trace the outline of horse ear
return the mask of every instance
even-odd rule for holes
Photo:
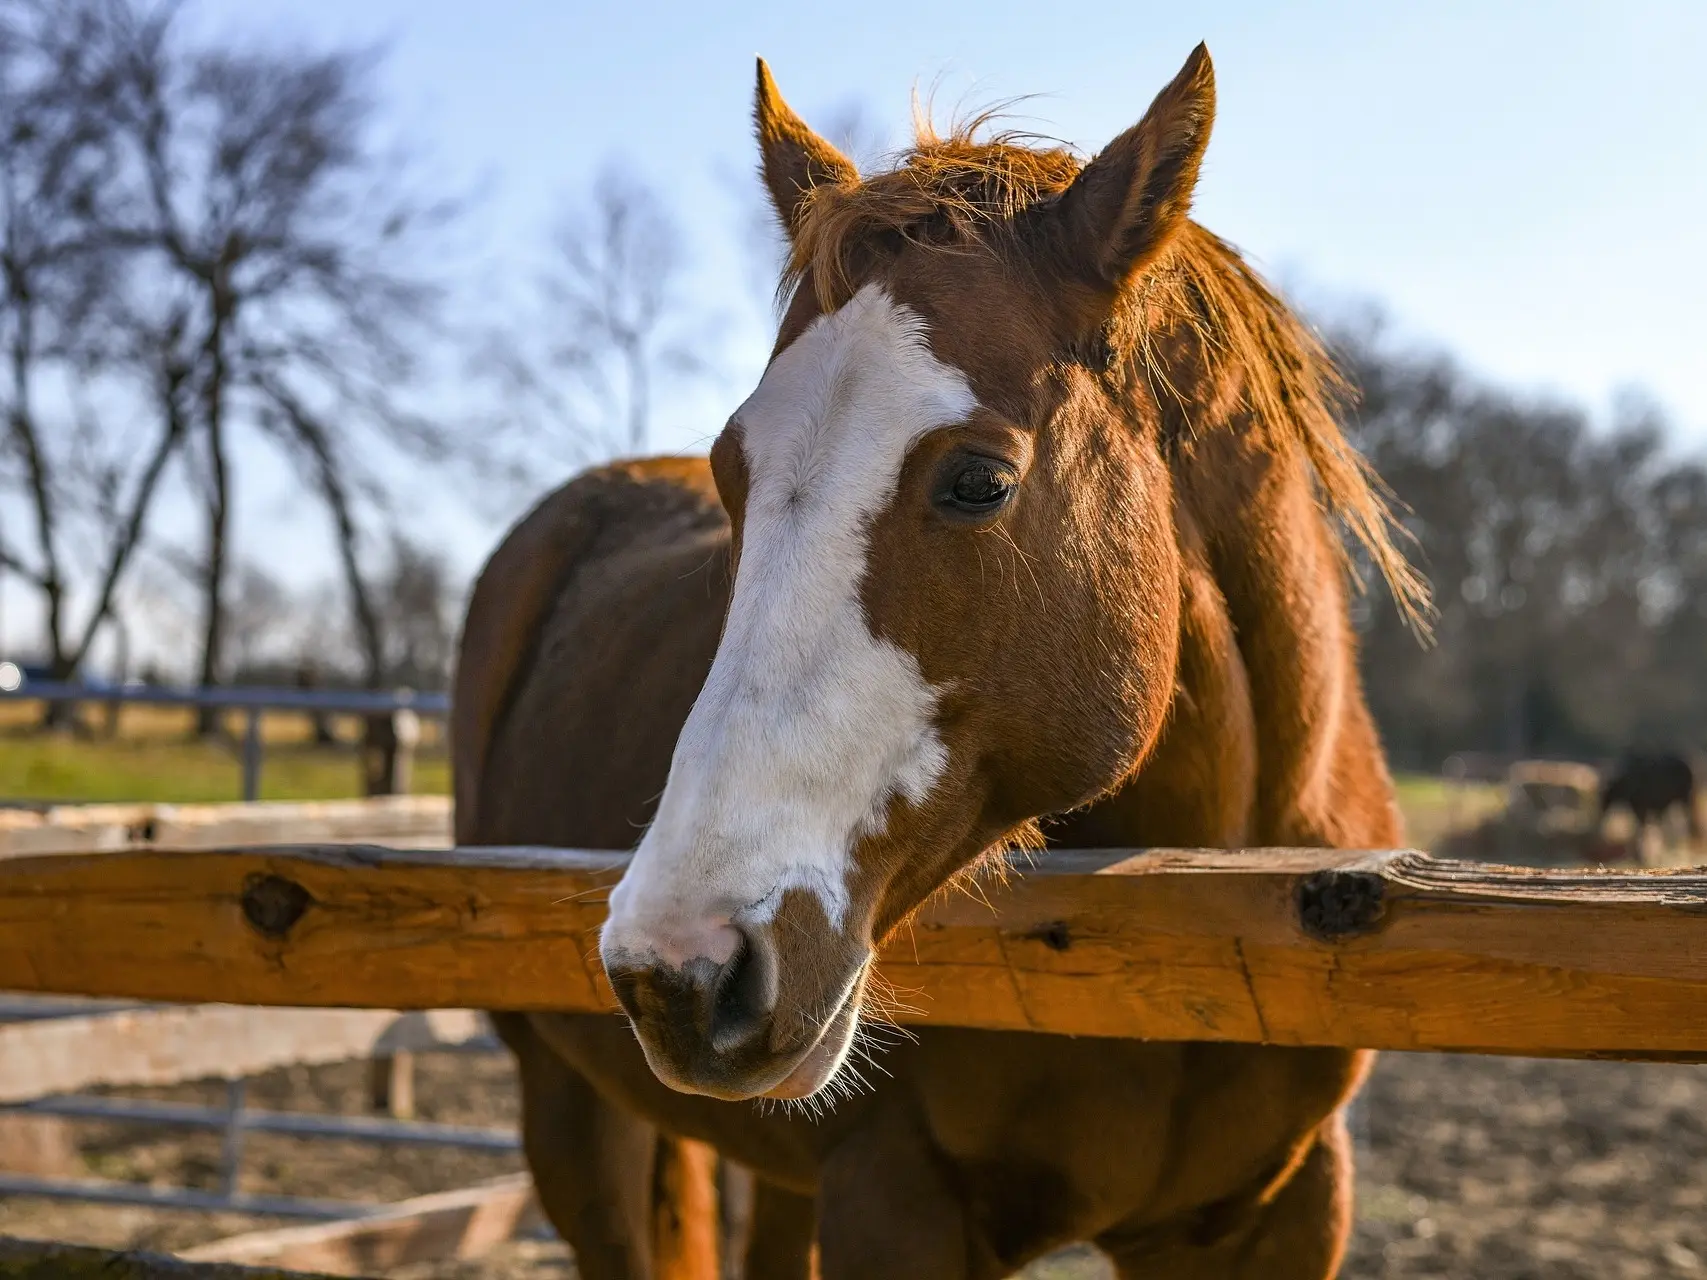
[[[1064,218],[1071,254],[1078,257],[1085,275],[1096,285],[1118,290],[1153,264],[1185,222],[1215,113],[1214,70],[1205,44],[1197,45],[1177,75],[1158,95],[1140,122],[1116,138],[1085,167],[1061,198],[1060,216]]]
[[[857,182],[858,168],[830,143],[811,130],[783,100],[763,58],[758,59],[755,120],[761,159],[761,172],[782,226],[791,238],[796,234],[807,195],[819,184]]]

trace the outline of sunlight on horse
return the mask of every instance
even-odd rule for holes
[[[769,367],[703,459],[625,461],[582,475],[548,497],[509,535],[483,572],[470,607],[454,705],[458,842],[639,848],[613,897],[601,957],[628,1017],[499,1016],[521,1068],[527,1150],[544,1206],[590,1280],[716,1274],[705,1142],[756,1177],[745,1248],[749,1277],[997,1278],[1073,1241],[1095,1241],[1125,1278],[1322,1280],[1336,1272],[1350,1223],[1351,1155],[1340,1113],[1367,1071],[1371,1055],[1337,1050],[1103,1041],[925,1027],[878,1055],[867,1037],[875,948],[933,894],[1022,846],[1394,846],[1402,839],[1394,793],[1357,677],[1342,527],[1419,617],[1424,593],[1396,547],[1380,489],[1338,430],[1334,371],[1313,337],[1229,246],[1186,216],[1215,111],[1212,65],[1200,47],[1141,119],[1090,161],[1019,136],[924,130],[893,171],[865,177],[788,109],[761,63],[755,114],[764,176],[791,247],[786,310]]]

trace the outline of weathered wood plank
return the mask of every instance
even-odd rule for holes
[[[122,1252],[0,1236],[0,1280],[312,1280],[300,1272],[287,1272],[272,1268],[260,1270],[218,1263],[197,1263],[144,1252]]]
[[[1707,1056],[1707,874],[1546,872],[1434,861],[1419,854],[1252,850],[1050,854],[1042,868],[986,890],[992,904],[961,894],[934,904],[886,948],[882,969],[920,1019],[950,1025],[1085,1035],[1575,1056]],[[267,1004],[592,1010],[611,1008],[594,946],[606,892],[622,869],[621,855],[529,849],[406,851],[323,847],[139,853],[0,861],[0,989]]]
[[[166,848],[208,848],[285,840],[316,843],[381,842],[391,847],[444,847],[450,843],[451,809],[449,796],[390,796],[366,799],[188,804],[116,804],[56,805],[41,809],[0,809],[0,857],[116,850],[155,846]]]
[[[499,1178],[471,1187],[403,1200],[372,1216],[345,1221],[262,1230],[229,1237],[183,1252],[186,1260],[283,1267],[336,1276],[362,1276],[425,1261],[477,1258],[513,1237],[528,1218],[533,1202],[532,1183],[527,1173]]]
[[[487,1033],[484,1017],[471,1011],[439,1009],[406,1013],[395,1010],[338,1009],[261,1009],[214,1004],[188,1007],[133,1009],[0,1025],[0,1105],[99,1086],[152,1086],[210,1077],[248,1076],[283,1065],[312,1064],[460,1045]]]

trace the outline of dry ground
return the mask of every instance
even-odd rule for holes
[[[1410,1280],[1433,1276],[1499,1280],[1616,1280],[1707,1275],[1707,1068],[1388,1054],[1371,1080],[1362,1117],[1358,1227],[1344,1280]],[[473,1182],[520,1167],[509,1157],[251,1135],[245,1165],[245,1189],[388,1200]],[[256,1219],[0,1199],[0,1232],[103,1244],[173,1249],[261,1225]],[[214,1186],[217,1174],[218,1136],[112,1125],[80,1126],[82,1157],[92,1175]],[[513,1123],[515,1103],[507,1062],[498,1056],[442,1054],[420,1059],[419,1108],[423,1119],[485,1124]],[[363,1064],[271,1072],[250,1087],[254,1105],[311,1110],[359,1110],[365,1077]],[[483,1261],[412,1267],[395,1273],[399,1280],[566,1280],[573,1266],[557,1243],[520,1242]],[[1107,1273],[1090,1259],[1057,1259],[1033,1269],[1026,1280],[1091,1280]],[[218,1102],[217,1084],[153,1091],[151,1095]]]

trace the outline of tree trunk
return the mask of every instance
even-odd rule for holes
[[[310,713],[312,739],[315,746],[322,747],[337,745],[338,739],[332,727],[331,720],[327,713],[318,710]],[[306,691],[315,691],[324,688],[317,666],[311,660],[304,660],[298,664],[295,679],[296,688]]]
[[[203,637],[199,683],[204,689],[218,684],[223,662],[226,620],[223,592],[227,570],[230,504],[229,475],[224,421],[226,380],[225,334],[233,303],[216,284],[212,304],[212,314],[206,350],[210,364],[204,394],[204,413],[212,486],[209,498],[207,555],[203,585]],[[217,732],[222,720],[215,708],[202,708],[198,714],[197,734],[206,737]]]
[[[134,492],[129,509],[115,527],[94,609],[86,622],[82,636],[71,659],[74,668],[82,665],[103,623],[110,619],[119,633],[125,651],[121,676],[128,674],[128,633],[114,611],[114,601],[117,588],[144,533],[145,523],[161,478],[186,432],[183,412],[177,398],[182,384],[182,376],[169,376],[162,393],[163,426],[161,435]]]
[[[33,416],[34,309],[28,286],[14,277],[8,284],[17,318],[9,355],[12,400],[9,426],[14,442],[24,462],[33,513],[41,570],[36,582],[42,598],[51,677],[57,681],[68,681],[76,675],[76,663],[65,644],[64,607],[64,580],[58,553],[56,495],[50,480],[38,426]],[[70,726],[76,718],[74,704],[48,703],[44,706],[42,727],[55,730]]]
[[[641,456],[646,452],[648,436],[650,407],[649,400],[649,386],[644,354],[637,343],[624,346],[623,351],[628,387],[629,431],[629,448],[632,455]]]
[[[293,421],[300,444],[312,456],[316,482],[332,516],[338,553],[365,668],[365,684],[370,688],[380,688],[388,677],[384,631],[370,586],[362,571],[359,552],[360,533],[350,492],[329,431],[313,418],[286,388],[272,385],[269,389],[276,404]]]

